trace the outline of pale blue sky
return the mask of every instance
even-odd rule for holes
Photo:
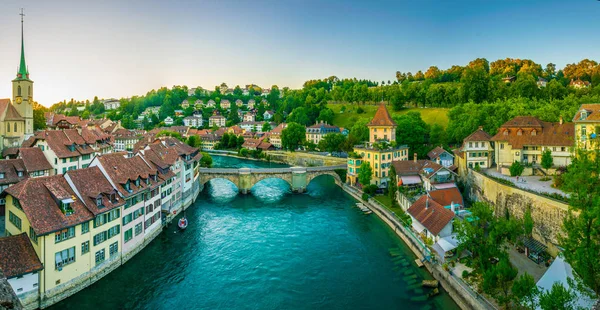
[[[530,58],[543,65],[552,61],[560,67],[585,58],[600,60],[600,2],[595,0],[553,1],[344,1],[138,1],[84,1],[0,0],[0,98],[11,97],[10,81],[14,78],[19,60],[19,7],[25,6],[26,56],[32,78],[35,82],[35,99],[46,106],[63,99],[91,99],[95,95],[106,98],[140,95],[154,88],[176,85],[201,86],[211,89],[222,81],[231,86],[253,83],[267,87],[275,84],[299,89],[305,80],[330,76],[366,78],[376,80],[394,80],[395,70],[408,71],[426,70],[432,64],[444,69],[454,64],[463,65],[476,57],[484,57],[491,61],[501,58]]]

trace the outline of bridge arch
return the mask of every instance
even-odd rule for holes
[[[217,179],[222,179],[227,180],[234,184],[238,189],[239,187],[239,177],[234,175],[223,175],[219,174],[213,175],[203,174],[205,175],[202,175],[199,181],[202,189],[203,188],[204,188],[209,181]]]
[[[307,185],[310,184],[313,179],[326,175],[331,176],[336,184],[340,185],[343,183],[339,175],[334,171],[318,171],[320,172],[307,173]]]

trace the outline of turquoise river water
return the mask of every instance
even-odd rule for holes
[[[253,187],[251,195],[237,194],[237,187],[228,181],[217,179],[209,182],[194,204],[186,211],[190,224],[183,233],[172,224],[148,246],[128,262],[96,283],[52,307],[52,309],[459,309],[444,291],[436,297],[427,298],[428,289],[421,289],[420,280],[432,278],[424,270],[415,267],[413,254],[375,214],[364,215],[354,205],[355,201],[335,184],[330,176],[323,176],[312,180],[304,194],[293,194],[285,181],[274,179],[263,180]],[[214,156],[214,167],[280,167],[283,165]]]

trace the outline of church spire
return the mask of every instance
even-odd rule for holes
[[[23,18],[25,15],[22,8],[21,9],[21,14],[20,12],[21,20],[21,51],[21,56],[19,68],[17,74],[17,79],[29,79],[29,74],[27,66],[26,67],[24,48],[24,22]]]

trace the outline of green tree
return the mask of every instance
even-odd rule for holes
[[[349,136],[354,138],[358,142],[369,141],[369,129],[367,125],[370,121],[369,119],[365,118],[361,118],[354,122],[354,123],[350,130]]]
[[[524,231],[527,236],[531,236],[533,230],[534,224],[531,212],[531,206],[528,206],[524,215],[523,221],[524,223]]]
[[[537,303],[537,298],[540,293],[538,288],[534,279],[530,274],[524,273],[519,278],[514,281],[512,288],[512,294],[517,304],[523,308],[532,310],[536,309]]]
[[[262,128],[261,132],[268,132],[272,130],[271,125],[268,121],[265,121],[262,126]]]
[[[300,146],[306,141],[306,128],[302,125],[294,122],[290,122],[286,128],[282,130],[281,137],[282,148],[292,151],[296,150]]]
[[[201,143],[201,141],[198,136],[194,135],[192,135],[188,137],[186,141],[186,144],[195,148],[196,148],[200,147]]]
[[[209,154],[205,152],[201,152],[202,156],[200,160],[200,166],[203,167],[208,168],[212,167],[213,160],[210,154]]]
[[[237,137],[237,141],[236,146],[237,148],[241,148],[244,143],[244,137],[241,135]]]
[[[48,109],[41,105],[36,102],[34,102],[33,107],[33,112],[34,130],[42,130],[46,128],[46,120],[44,114],[47,110]]]
[[[317,121],[322,121],[328,124],[332,124],[333,122],[334,114],[332,110],[328,108],[324,108],[326,109],[321,110],[318,117],[317,116]]]
[[[482,290],[497,300],[502,305],[504,305],[507,309],[511,303],[512,298],[511,294],[511,290],[513,282],[517,276],[518,270],[512,266],[507,258],[502,258],[498,263],[486,271],[483,275]]]
[[[513,176],[519,176],[523,173],[524,169],[524,167],[520,162],[516,161],[509,167],[510,175]]]
[[[575,302],[576,296],[573,291],[568,288],[566,288],[559,282],[555,282],[552,287],[550,291],[546,291],[541,293],[539,300],[539,304],[542,310],[572,310],[576,309]]]
[[[549,168],[550,169],[553,165],[553,159],[551,151],[549,148],[545,148],[547,149],[542,152],[541,162],[541,166],[545,169],[546,169],[546,174]]]
[[[363,162],[359,168],[360,170],[358,176],[358,180],[360,184],[364,187],[365,186],[369,186],[371,182],[373,171],[369,163],[364,161]]]
[[[559,236],[559,243],[564,249],[563,253],[567,262],[572,266],[578,276],[576,277],[580,290],[587,287],[593,290],[596,295],[600,294],[600,249],[600,227],[599,223],[600,209],[600,164],[600,150],[588,151],[578,150],[567,170],[562,176],[564,183],[562,189],[569,194],[569,211],[563,225],[564,233]]]
[[[326,135],[319,141],[318,146],[319,150],[329,152],[336,152],[343,151],[344,143],[345,145],[346,138],[343,134],[339,133],[330,133]]]
[[[463,86],[464,96],[466,100],[471,100],[476,103],[480,103],[488,99],[490,79],[488,74],[483,67],[477,67],[473,68],[469,67],[463,72],[463,76],[461,80]]]
[[[309,125],[310,121],[306,109],[303,107],[298,107],[297,109],[296,107],[288,117],[288,122],[292,122],[300,124],[305,126]]]
[[[396,202],[396,193],[398,189],[397,183],[396,182],[397,174],[394,165],[391,165],[390,168],[389,173],[389,177],[390,181],[388,184],[388,194],[390,198],[393,202]]]
[[[410,150],[417,153],[419,157],[424,157],[428,150],[426,146],[427,142],[427,137],[429,133],[429,126],[423,121],[419,112],[409,112],[398,117],[393,117],[397,124],[396,133],[396,141],[402,141],[403,144],[407,144]]]

